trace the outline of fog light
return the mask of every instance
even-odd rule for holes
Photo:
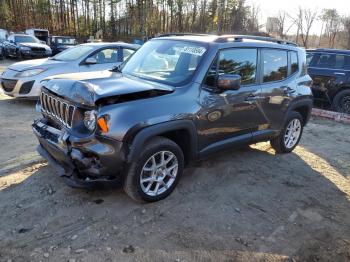
[[[96,115],[95,111],[86,111],[84,114],[84,124],[86,128],[90,131],[94,131],[96,127]]]

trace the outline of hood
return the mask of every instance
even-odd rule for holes
[[[53,60],[51,59],[46,58],[42,59],[36,59],[19,62],[11,65],[8,68],[15,71],[22,71],[37,68],[48,68],[52,67],[59,66],[66,64],[66,62],[62,61]]]
[[[31,47],[46,48],[44,49],[48,50],[51,48],[45,44],[39,43],[21,43],[18,45],[27,47]]]
[[[65,99],[87,106],[95,106],[97,102],[104,98],[115,98],[117,99],[123,96],[131,94],[143,94],[147,97],[146,93],[152,96],[155,94],[162,94],[174,92],[174,88],[164,85],[135,78],[127,77],[119,73],[108,71],[99,71],[97,72],[93,72],[69,74],[57,76],[53,78],[45,80],[43,82],[44,87],[52,92]]]

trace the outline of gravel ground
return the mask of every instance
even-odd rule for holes
[[[243,149],[224,152],[204,161],[192,164],[186,171],[178,186],[170,197],[160,202],[141,205],[134,202],[126,196],[120,188],[111,190],[89,191],[69,188],[34,150],[37,144],[31,131],[31,120],[40,115],[34,111],[35,102],[14,100],[0,94],[0,257],[0,261],[210,261],[350,261],[350,126],[321,119],[312,119],[306,129],[301,143],[292,154],[276,155],[267,143],[260,143]]]

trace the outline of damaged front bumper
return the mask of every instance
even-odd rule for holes
[[[123,143],[106,137],[92,136],[81,138],[70,134],[65,130],[57,129],[47,124],[44,118],[36,121],[32,125],[35,135],[39,141],[38,152],[53,166],[60,176],[64,177],[69,185],[73,187],[88,188],[98,186],[108,186],[121,183],[122,177],[121,173],[124,167],[125,160],[125,156],[123,148]]]

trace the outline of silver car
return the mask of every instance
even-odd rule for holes
[[[13,64],[6,69],[0,77],[1,86],[5,94],[14,97],[38,97],[40,92],[40,81],[48,77],[59,74],[83,72],[99,71],[111,69],[124,61],[138,49],[139,45],[118,42],[116,43],[96,43],[82,44],[62,52],[53,57],[49,58],[32,60],[25,61]]]

